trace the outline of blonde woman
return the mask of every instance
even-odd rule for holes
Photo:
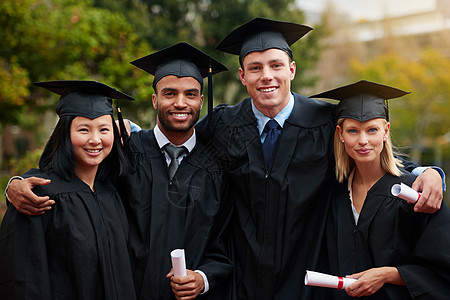
[[[333,190],[333,194],[327,228],[327,238],[331,272],[340,276],[348,275],[359,280],[345,289],[346,294],[341,291],[335,291],[334,295],[336,299],[367,296],[371,299],[447,299],[450,294],[450,213],[448,207],[443,203],[441,210],[434,214],[415,213],[412,205],[390,193],[392,185],[402,182],[411,186],[416,177],[403,171],[401,162],[393,155],[388,118],[388,108],[384,100],[400,97],[408,93],[398,89],[368,81],[359,82],[322,93],[311,97],[340,100],[337,110],[338,120],[335,133],[334,147],[336,163],[336,176],[339,183]]]

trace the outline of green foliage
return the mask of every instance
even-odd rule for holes
[[[1,58],[0,59],[0,128],[5,124],[9,122],[16,122],[18,119],[21,111],[24,109],[25,99],[30,94],[26,87],[29,83],[28,74],[26,69],[22,68],[13,60],[9,61],[9,62]]]
[[[28,171],[29,169],[34,168],[38,168],[38,166],[39,160],[43,150],[42,148],[28,152],[24,157],[18,159],[14,158],[10,160],[9,164],[10,166],[11,174],[22,174]]]
[[[94,5],[123,12],[142,39],[144,39],[156,50],[162,49],[180,41],[186,41],[201,49],[226,65],[231,71],[214,76],[214,89],[215,105],[222,102],[236,103],[248,96],[246,90],[240,83],[238,72],[239,64],[238,57],[216,51],[215,47],[227,34],[240,25],[256,17],[264,17],[279,20],[303,23],[304,19],[303,13],[295,4],[295,0],[232,0],[228,1],[216,0],[155,0],[125,0],[121,1],[109,0],[96,0]],[[297,65],[297,72],[296,79],[293,83],[293,89],[298,90],[306,86],[312,86],[317,78],[308,76],[307,72],[313,68],[319,59],[320,48],[319,41],[325,35],[323,30],[320,26],[292,47]],[[208,94],[206,89],[203,94]],[[148,76],[144,79],[148,82]]]
[[[9,122],[36,131],[36,140],[43,143],[49,129],[44,126],[45,112],[54,108],[58,97],[46,91],[34,87],[30,84],[38,81],[61,80],[99,80],[137,98],[133,103],[120,102],[124,117],[132,119],[145,128],[155,125],[155,113],[151,103],[153,77],[128,63],[133,60],[181,41],[189,42],[224,63],[231,71],[214,76],[214,91],[215,105],[222,102],[235,103],[248,96],[245,89],[241,84],[237,72],[239,66],[237,56],[217,52],[214,47],[232,30],[255,17],[264,17],[300,23],[304,22],[303,14],[295,5],[295,0],[232,0],[228,1],[210,0],[22,0],[2,0],[0,4],[0,76],[0,129]],[[307,76],[307,72],[313,68],[319,57],[319,41],[323,33],[321,28],[316,29],[292,47],[297,65],[297,75],[292,87],[296,90],[314,84],[315,79]],[[207,85],[203,93],[207,95]],[[204,114],[208,105],[204,105]]]
[[[17,1],[3,1],[0,5],[0,25],[4,30],[0,34],[3,45],[0,50],[1,77],[6,79],[0,86],[0,93],[1,105],[8,109],[10,118],[1,118],[2,122],[18,122],[19,118],[15,113],[19,114],[37,110],[41,107],[47,108],[54,105],[54,99],[46,92],[29,87],[31,82],[46,80],[90,79],[99,80],[124,90],[135,89],[136,85],[129,78],[133,76],[132,67],[127,63],[134,58],[138,48],[149,48],[139,41],[128,21],[121,13],[112,12],[106,9],[92,7],[90,1],[79,1],[61,0],[55,1],[33,0],[21,0]],[[15,91],[13,95],[9,90]]]
[[[0,202],[0,223],[3,216],[6,209],[6,199],[3,194],[10,177],[13,175],[22,174],[32,168],[37,168],[38,166],[39,159],[41,155],[43,149],[39,149],[32,151],[28,152],[25,156],[19,159],[11,159],[9,163],[9,170],[11,171],[0,176],[0,189],[1,193]]]

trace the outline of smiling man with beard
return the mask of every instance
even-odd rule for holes
[[[222,234],[230,215],[230,208],[224,206],[221,196],[226,187],[221,170],[213,158],[208,156],[208,149],[196,140],[194,125],[198,120],[203,101],[203,77],[207,77],[211,60],[213,73],[225,71],[226,67],[187,43],[180,43],[134,61],[131,63],[154,76],[153,85],[155,92],[152,96],[153,107],[157,110],[157,124],[153,130],[143,130],[131,134],[129,141],[134,170],[119,182],[128,212],[132,234],[129,244],[138,299],[171,299],[175,296],[179,299],[192,299],[200,294],[202,298],[214,299],[217,295],[221,300],[225,294],[227,278],[231,272],[232,265],[225,252],[221,239]],[[187,277],[174,277],[171,268],[170,251],[183,247],[186,257]],[[174,158],[172,152],[179,152]]]

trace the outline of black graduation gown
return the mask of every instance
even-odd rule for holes
[[[415,178],[411,175],[403,175],[399,178],[387,173],[369,190],[356,225],[352,213],[347,182],[337,185],[332,202],[327,231],[328,248],[330,260],[330,272],[335,275],[342,276],[348,275],[375,267],[390,266],[397,267],[406,285],[402,286],[387,284],[373,295],[365,298],[377,299],[448,299],[450,294],[450,211],[445,202],[437,213],[433,214],[414,213],[412,204],[391,195],[390,190],[393,184],[402,182],[411,186]],[[334,290],[334,299],[347,299],[351,298],[343,291]]]
[[[134,276],[136,288],[139,299],[175,299],[170,284],[170,279],[165,277],[172,267],[170,256],[171,251],[178,248],[185,248],[186,267],[192,270],[201,269],[206,275],[210,285],[210,291],[198,297],[212,299],[216,294],[221,299],[227,299],[226,294],[232,267],[220,238],[229,219],[231,207],[221,200],[222,188],[226,189],[221,171],[206,149],[198,142],[192,152],[183,159],[172,181],[169,181],[168,169],[164,155],[160,150],[152,130],[145,130],[130,135],[130,143],[134,164],[133,171],[119,182],[128,211],[131,229],[130,251],[134,265]]]
[[[304,277],[307,269],[327,271],[323,266],[318,265],[318,261],[325,262],[325,247],[321,244],[324,233],[328,199],[323,195],[334,180],[333,138],[335,129],[335,122],[334,118],[335,106],[323,101],[311,99],[294,93],[295,104],[291,114],[284,124],[272,165],[272,170],[266,170],[261,142],[256,119],[251,108],[251,102],[249,98],[234,106],[216,106],[211,123],[205,117],[197,127],[200,138],[209,141],[211,138],[218,160],[227,167],[230,183],[229,197],[235,206],[231,226],[231,247],[234,251],[232,260],[235,264],[235,299],[326,299],[328,291],[314,289],[304,285]]]
[[[40,216],[28,216],[18,212],[11,204],[8,208],[0,229],[0,297],[4,299],[78,299],[82,300],[115,299],[135,299],[130,262],[127,250],[128,225],[124,208],[116,189],[109,183],[95,182],[95,192],[91,191],[90,187],[77,178],[70,182],[63,180],[53,173],[46,174],[33,170],[28,174],[53,180],[49,185],[36,187],[33,191],[39,195],[48,195],[57,202],[51,210]]]

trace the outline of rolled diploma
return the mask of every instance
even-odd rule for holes
[[[177,277],[182,277],[187,275],[186,270],[185,256],[184,249],[176,249],[171,252],[171,259],[173,268],[174,276]]]
[[[304,281],[305,281],[305,285],[324,287],[332,288],[343,289],[350,285],[358,279],[352,278],[340,277],[326,274],[307,270]]]
[[[392,195],[396,196],[410,203],[416,203],[419,199],[421,195],[421,194],[410,187],[403,183],[399,184],[394,184],[391,189],[391,191]]]

